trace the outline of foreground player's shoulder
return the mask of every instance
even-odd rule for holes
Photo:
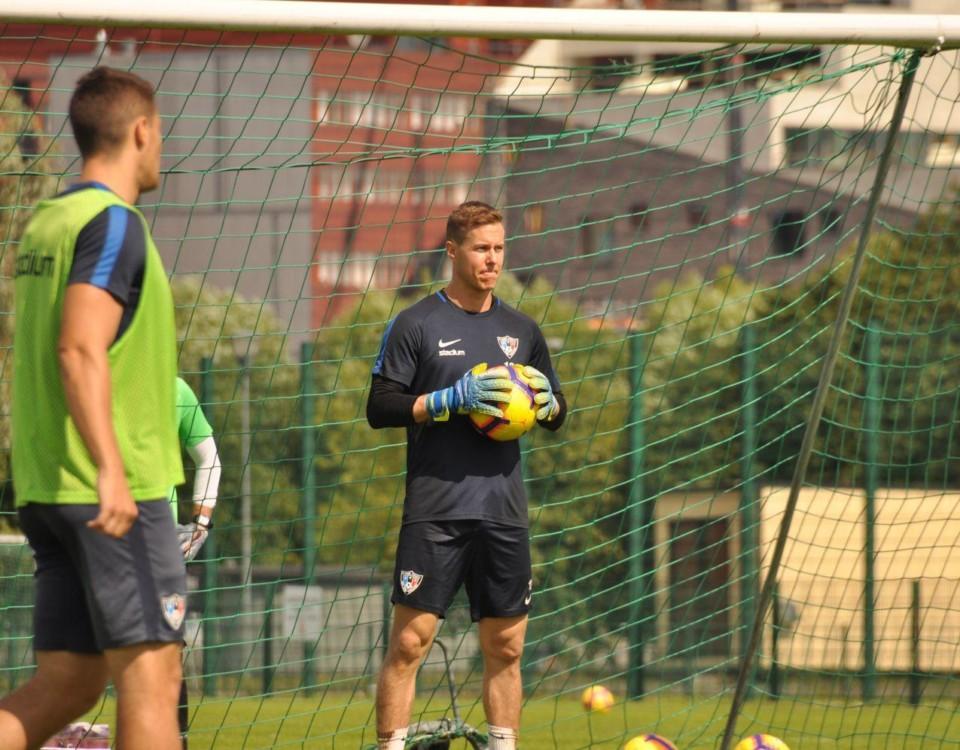
[[[114,204],[106,207],[83,225],[77,236],[68,280],[68,284],[83,283],[92,285],[107,291],[122,302],[129,302],[133,292],[138,286],[146,261],[146,230],[139,214],[124,204]]]

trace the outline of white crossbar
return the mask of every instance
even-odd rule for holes
[[[34,22],[107,27],[121,26],[384,35],[403,35],[737,43],[742,42],[820,44],[879,44],[917,48],[960,48],[960,15],[917,14],[664,11],[611,9],[404,5],[276,0],[168,0],[152,3],[133,3],[128,0],[0,0],[0,19],[6,22]]]

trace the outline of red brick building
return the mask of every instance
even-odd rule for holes
[[[298,252],[293,264],[278,258],[289,278],[300,266],[309,276],[308,283],[287,282],[284,304],[300,308],[305,295],[312,299],[309,327],[322,326],[358,292],[370,288],[396,288],[413,280],[424,263],[437,264],[448,211],[467,198],[497,199],[482,171],[485,137],[485,92],[492,90],[492,80],[525,49],[527,42],[512,40],[375,38],[230,32],[21,26],[5,26],[0,49],[0,67],[19,95],[38,113],[46,131],[62,129],[66,82],[58,79],[56,92],[49,87],[63,58],[78,76],[84,66],[112,60],[135,68],[142,59],[153,78],[158,78],[169,132],[167,153],[181,170],[192,171],[241,163],[236,152],[250,153],[256,143],[240,142],[264,123],[243,124],[230,110],[230,100],[257,97],[256,75],[244,73],[244,82],[225,69],[226,87],[219,92],[202,83],[192,90],[182,59],[202,60],[205,49],[243,56],[246,49],[297,49],[308,63],[302,71],[281,67],[267,75],[304,83],[288,85],[301,97],[311,97],[309,120],[297,115],[309,145],[300,153],[292,146],[289,162],[301,170],[309,159],[309,187],[298,203],[310,202],[310,237],[302,230],[284,240],[287,246],[312,243],[313,251]],[[266,264],[238,250],[234,259],[219,263],[192,249],[190,233],[199,213],[217,210],[208,184],[191,195],[176,187],[187,179],[168,176],[165,197],[183,205],[195,202],[182,224],[183,243],[169,232],[165,255],[174,273],[204,273],[211,280],[266,299],[273,298],[268,282],[245,281],[266,274]],[[210,127],[189,146],[183,129],[196,129],[206,102],[218,97],[221,103],[210,110],[230,120]],[[284,173],[284,160],[278,160],[275,173],[259,178],[285,188],[301,179]],[[216,164],[202,158],[195,164],[183,157],[214,152],[222,157]],[[170,216],[179,209],[166,207],[158,216],[170,226],[179,223]],[[235,207],[223,204],[224,226],[229,232]],[[173,120],[168,110],[193,96]],[[270,191],[266,191],[261,214],[272,211]],[[260,138],[264,148],[276,149],[278,139]],[[235,278],[218,274],[222,268],[235,270]],[[218,144],[209,134],[223,125]],[[289,115],[278,107],[273,115],[279,120]],[[164,70],[162,58],[179,61]],[[220,70],[223,61],[213,61],[210,70]],[[247,231],[234,223],[233,236]],[[251,192],[234,187],[234,197]],[[209,238],[207,226],[198,232]]]
[[[368,288],[395,288],[413,280],[428,253],[442,247],[447,216],[452,208],[467,199],[491,199],[490,185],[481,171],[485,146],[485,92],[500,66],[492,61],[426,45],[419,49],[398,49],[388,56],[376,48],[362,51],[326,50],[318,56],[314,79],[316,118],[314,188],[316,259],[313,280],[317,301],[315,324],[320,325],[343,306],[344,297]]]

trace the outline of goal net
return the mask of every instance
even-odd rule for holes
[[[371,371],[385,327],[404,307],[442,287],[450,272],[442,245],[447,214],[463,200],[486,200],[504,211],[507,234],[506,269],[496,294],[536,320],[545,334],[571,413],[559,433],[535,430],[522,440],[535,578],[534,603],[523,660],[523,748],[619,748],[636,735],[654,731],[683,748],[718,748],[747,653],[734,736],[768,732],[796,747],[949,745],[960,735],[960,458],[956,429],[960,396],[960,225],[955,184],[960,163],[960,63],[951,49],[784,41],[698,42],[504,38],[341,34],[333,30],[225,30],[220,23],[68,25],[51,17],[40,24],[5,19],[0,26],[0,436],[3,526],[16,529],[9,464],[12,292],[17,242],[33,203],[75,181],[80,163],[65,114],[75,80],[98,64],[131,70],[156,84],[165,137],[162,186],[140,199],[175,291],[181,372],[199,394],[225,464],[214,532],[190,573],[186,674],[192,686],[190,748],[366,747],[375,741],[373,690],[387,642],[394,553],[404,497],[405,434],[369,428],[364,415]],[[30,567],[25,546],[0,545],[0,689],[14,688],[30,675]],[[483,732],[482,656],[462,593],[438,632],[450,652],[462,719]],[[420,671],[414,722],[453,717],[443,660],[435,649]],[[607,713],[583,710],[581,693],[599,683],[617,698]],[[819,393],[823,417],[810,420]]]

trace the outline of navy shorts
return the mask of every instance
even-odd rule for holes
[[[404,605],[444,617],[461,585],[465,585],[473,621],[489,617],[511,617],[528,614],[531,606],[533,586],[528,532],[526,528],[493,523],[482,520],[419,521],[404,525],[400,532],[394,576],[392,603]]]
[[[99,504],[28,504],[18,509],[20,526],[35,555],[34,650],[62,650],[81,653],[99,653],[106,649],[151,642],[182,642],[186,602],[186,573],[169,505],[165,499],[138,502],[139,515],[127,535],[117,540],[85,526],[99,514]]]

